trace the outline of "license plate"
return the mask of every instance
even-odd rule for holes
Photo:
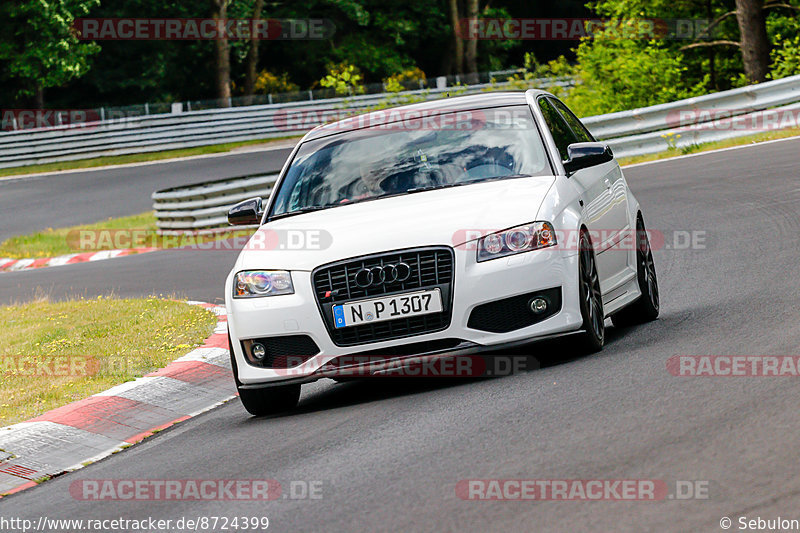
[[[334,323],[336,328],[340,328],[395,319],[441,312],[443,311],[440,289],[405,293],[397,295],[351,302],[333,306]]]

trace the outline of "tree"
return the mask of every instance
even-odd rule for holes
[[[256,35],[252,35],[250,39],[250,45],[247,57],[246,68],[246,75],[244,87],[244,93],[246,97],[252,97],[257,77],[257,71],[259,56],[259,46],[260,42]],[[264,0],[256,0],[253,12],[253,19],[257,20],[261,18],[264,2]]]
[[[44,89],[60,86],[85,74],[90,68],[89,58],[101,49],[93,42],[81,42],[71,30],[75,18],[85,15],[100,0],[19,0],[15,2],[4,2],[0,12],[3,26],[0,30],[0,63],[2,67],[2,77],[17,85],[16,98],[32,97],[36,108],[44,108]]]
[[[740,46],[745,74],[749,81],[753,83],[762,82],[766,80],[769,71],[770,55],[770,44],[767,34],[763,0],[736,0],[736,16],[740,31]]]
[[[215,46],[216,82],[217,98],[221,107],[228,107],[230,102],[231,92],[230,74],[231,70],[230,63],[230,48],[226,33],[221,30],[220,35],[214,42]],[[217,22],[218,28],[223,28],[227,17],[227,10],[231,0],[212,0],[212,6],[214,10],[212,17]]]
[[[466,44],[465,59],[465,65],[469,83],[478,83],[477,74],[478,70],[477,63],[477,48],[478,40],[473,35],[473,38],[469,39]],[[466,0],[467,16],[469,20],[474,20],[478,18],[479,8],[479,0]]]
[[[458,0],[449,0],[449,6],[451,25],[453,31],[454,43],[454,57],[455,61],[453,67],[454,72],[460,72],[464,63],[464,42],[462,34],[463,29],[460,26],[460,19],[459,4]]]

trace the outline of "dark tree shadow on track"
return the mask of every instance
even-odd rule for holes
[[[479,377],[367,377],[349,380],[313,394],[309,397],[302,398],[298,407],[292,411],[267,417],[251,417],[250,421],[256,421],[295,416],[414,395],[449,388],[470,386],[471,384],[489,379],[501,379],[511,373],[499,373],[495,375]],[[487,368],[495,368],[495,362],[499,359],[511,359],[525,362],[516,368],[515,374],[535,372],[540,369],[568,363],[587,357],[602,355],[621,338],[625,335],[627,329],[608,327],[606,331],[605,350],[596,354],[586,354],[575,336],[569,335],[553,339],[532,342],[513,349],[484,353],[479,356],[486,361]]]

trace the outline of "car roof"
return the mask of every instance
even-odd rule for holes
[[[305,135],[303,141],[316,139],[339,133],[365,128],[368,124],[387,123],[386,117],[394,110],[400,110],[404,116],[411,112],[419,112],[431,116],[461,111],[515,105],[526,105],[526,93],[532,93],[536,96],[549,93],[539,90],[529,90],[527,91],[505,91],[491,92],[444,98],[406,105],[392,107],[357,115],[316,127]]]

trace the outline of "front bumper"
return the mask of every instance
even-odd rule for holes
[[[550,336],[579,329],[582,323],[579,302],[577,255],[550,249],[539,250],[479,263],[475,260],[475,251],[464,247],[455,250],[452,316],[449,327],[445,330],[405,338],[344,347],[333,343],[324,323],[314,295],[310,272],[292,271],[295,294],[262,298],[232,299],[232,275],[225,286],[228,312],[228,321],[239,380],[244,386],[308,381],[317,377],[323,366],[343,356],[369,351],[373,353],[403,345],[456,338],[461,343],[445,353],[468,353],[522,343],[536,338]],[[540,322],[504,333],[481,331],[467,326],[473,309],[481,304],[554,287],[561,287],[561,311]],[[319,348],[319,353],[297,367],[286,369],[272,369],[253,366],[245,359],[240,340],[307,334]]]

